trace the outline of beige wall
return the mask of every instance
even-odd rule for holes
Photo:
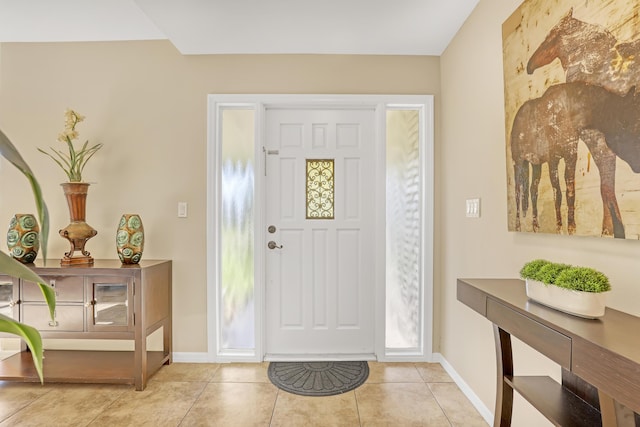
[[[634,241],[513,233],[507,232],[507,219],[501,35],[501,23],[517,8],[521,0],[482,0],[442,57],[285,55],[243,56],[182,56],[167,41],[95,43],[0,44],[0,127],[13,139],[40,178],[53,220],[49,257],[59,259],[68,246],[54,232],[68,223],[67,210],[58,184],[65,179],[61,171],[35,148],[56,144],[55,137],[62,127],[64,108],[73,107],[88,117],[79,129],[82,137],[106,144],[87,167],[86,180],[95,183],[89,192],[87,220],[100,233],[86,246],[96,258],[113,258],[116,223],[123,211],[141,213],[147,237],[144,257],[174,259],[174,344],[177,352],[206,352],[205,201],[206,175],[206,95],[212,93],[357,93],[436,94],[436,233],[435,254],[436,316],[435,345],[491,411],[495,387],[493,336],[490,323],[456,301],[455,286],[457,277],[516,277],[523,262],[540,257],[598,268],[609,276],[615,289],[608,305],[639,315],[640,246]],[[34,211],[27,184],[4,160],[0,160],[0,227],[15,213]],[[559,367],[523,345],[515,344],[516,373],[546,373],[558,377]],[[518,398],[513,425],[542,425],[543,419]],[[464,200],[473,197],[482,198],[482,218],[464,218]],[[189,202],[189,219],[176,218],[177,201]]]
[[[608,275],[614,289],[607,305],[639,316],[640,307],[637,303],[640,297],[640,247],[639,242],[589,237],[574,237],[507,232],[507,192],[505,152],[501,36],[501,24],[520,4],[521,0],[482,0],[441,58],[442,91],[441,112],[441,139],[437,152],[439,200],[436,229],[440,230],[438,250],[441,254],[438,267],[442,296],[441,337],[440,349],[442,353],[485,404],[493,411],[495,384],[494,352],[492,331],[490,322],[456,301],[456,277],[516,277],[521,266],[527,261],[539,257],[597,268]],[[560,367],[521,344],[515,349],[514,362],[516,374],[548,373],[557,378]],[[513,425],[545,425],[545,421],[518,397]],[[464,218],[465,198],[480,197],[482,201],[482,217],[477,220]]]
[[[87,243],[87,248],[95,258],[115,258],[115,228],[122,212],[141,213],[146,235],[144,259],[165,258],[174,260],[174,350],[178,352],[207,352],[206,317],[206,260],[216,255],[205,253],[207,94],[223,93],[433,94],[439,99],[440,65],[438,57],[398,56],[259,55],[181,56],[167,40],[142,42],[1,44],[0,81],[0,127],[16,144],[39,177],[51,215],[52,232],[50,236],[49,255],[57,261],[69,247],[55,232],[68,224],[68,212],[59,184],[64,181],[65,175],[52,161],[36,151],[36,147],[56,146],[57,133],[63,129],[63,112],[68,106],[87,116],[78,128],[81,137],[105,145],[89,163],[84,178],[92,184],[88,198],[87,221],[100,233]],[[0,225],[7,224],[14,213],[35,211],[27,183],[6,161],[0,160]],[[189,218],[177,219],[177,201],[189,202]]]

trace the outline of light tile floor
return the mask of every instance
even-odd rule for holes
[[[279,390],[269,382],[266,362],[257,364],[200,364],[176,363],[164,367],[151,378],[146,389],[140,392],[135,391],[132,386],[112,385],[50,384],[44,385],[13,382],[0,382],[0,426],[238,426],[466,426],[487,426],[484,420],[439,364],[421,363],[385,363],[369,362],[370,374],[365,384],[350,392],[335,396],[323,397],[307,397],[295,395]]]

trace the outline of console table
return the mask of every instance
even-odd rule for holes
[[[133,384],[137,390],[144,390],[149,377],[164,364],[170,364],[172,356],[172,262],[164,260],[144,260],[134,265],[126,265],[117,260],[95,260],[91,266],[59,266],[59,260],[49,260],[45,266],[41,261],[31,266],[56,292],[56,309],[53,321],[39,287],[35,283],[0,274],[0,312],[38,329],[43,338],[131,340],[135,349],[130,351],[45,350],[43,366],[45,382],[110,383]],[[31,356],[23,343],[21,352],[0,361],[0,380],[39,381]],[[147,338],[162,327],[162,349],[147,349]]]
[[[493,325],[497,360],[497,389],[494,426],[510,426],[514,389],[554,424],[560,426],[640,426],[640,318],[608,308],[602,318],[594,320],[581,318],[563,313],[528,300],[526,294],[524,281],[517,279],[457,279],[457,299],[491,321]],[[547,376],[514,376],[511,343],[512,334],[562,367],[562,385]]]

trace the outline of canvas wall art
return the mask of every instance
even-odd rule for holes
[[[508,204],[508,228],[514,231],[640,239],[640,0],[527,0],[503,23],[503,43]]]

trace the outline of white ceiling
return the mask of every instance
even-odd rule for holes
[[[440,55],[480,0],[0,0],[0,42],[85,41],[138,40],[169,39],[182,54],[300,53]]]

